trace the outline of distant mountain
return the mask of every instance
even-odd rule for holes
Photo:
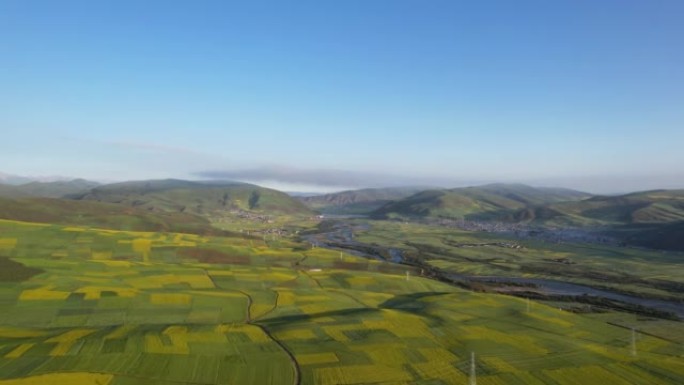
[[[571,190],[542,188],[536,188],[520,185],[497,185],[484,186],[444,190],[434,190],[424,191],[385,205],[372,213],[373,218],[406,218],[461,219],[484,222],[493,221],[504,223],[521,223],[550,228],[583,228],[604,234],[628,245],[652,248],[684,251],[684,190],[656,190],[616,196],[595,196]]]
[[[450,189],[446,190],[429,190],[420,192],[400,200],[388,203],[373,212],[371,216],[379,218],[404,217],[427,217],[476,220],[486,220],[499,219],[512,216],[521,210],[537,207],[559,202],[578,201],[591,197],[590,194],[568,189],[532,187],[520,184],[491,184],[482,186]]]
[[[390,202],[404,198],[425,189],[424,187],[399,187],[397,188],[375,188],[345,191],[341,192],[322,195],[306,197],[299,197],[299,199],[312,209],[325,213],[332,214],[367,214],[377,209]]]
[[[31,179],[26,177],[24,177],[10,174],[2,173],[0,171],[0,184],[7,185],[16,185],[28,183],[34,180]]]
[[[24,197],[36,197],[59,198],[82,194],[99,185],[99,183],[82,179],[75,179],[73,180],[65,181],[39,182],[35,181],[18,185],[0,185],[0,196],[13,198]]]
[[[161,180],[133,181],[99,186],[80,196],[75,196],[74,199],[121,204],[151,211],[162,212],[177,212],[195,214],[206,216],[228,212],[232,210],[240,210],[270,214],[304,214],[309,215],[314,212],[297,200],[282,192],[244,183],[216,181],[200,182],[171,179]]]
[[[0,184],[9,185],[19,185],[28,183],[33,182],[45,182],[66,181],[71,180],[76,178],[72,178],[61,176],[23,176],[5,173],[0,172]]]
[[[4,197],[9,198],[18,197],[22,196],[22,195],[21,191],[17,189],[17,186],[4,184],[0,184],[0,197]]]
[[[207,219],[196,215],[181,213],[153,212],[144,209],[128,207],[120,205],[100,202],[45,198],[26,198],[16,199],[0,198],[0,219],[56,224],[93,227],[135,231],[161,231],[182,232],[202,234],[215,234],[221,232],[213,227]]]

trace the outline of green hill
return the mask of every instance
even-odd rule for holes
[[[376,218],[426,218],[463,219],[477,221],[492,221],[516,224],[520,223],[549,228],[583,228],[588,231],[598,231],[628,245],[671,250],[684,250],[684,190],[656,190],[616,196],[591,196],[571,190],[534,188],[518,185],[489,185],[485,186],[446,190],[432,190],[420,192],[407,198],[386,204],[371,214]]]
[[[575,218],[581,218],[585,223],[606,225],[621,224],[627,225],[634,224],[647,224],[668,223],[680,221],[684,221],[684,190],[656,190],[634,193],[618,196],[598,196],[577,202],[565,202],[549,206],[549,208]]]
[[[589,194],[567,189],[551,188],[539,188],[516,184],[493,184],[481,186],[451,189],[447,190],[431,190],[420,192],[404,199],[389,203],[373,212],[373,216],[378,218],[399,217],[427,217],[476,220],[501,219],[515,215],[517,211],[558,202],[573,201],[588,198]]]
[[[27,197],[59,198],[83,194],[87,192],[91,189],[99,185],[99,183],[82,179],[75,179],[68,181],[42,182],[31,182],[19,185],[0,185],[0,196],[12,198]]]
[[[135,231],[172,231],[205,234],[216,234],[221,232],[213,228],[208,220],[199,216],[185,213],[152,212],[148,210],[101,202],[45,198],[26,198],[16,199],[0,198],[0,219],[43,223],[56,224]]]
[[[425,189],[420,187],[401,187],[397,188],[375,188],[345,191],[323,195],[298,198],[309,207],[315,210],[331,214],[368,214],[390,202],[405,198]]]
[[[634,193],[617,196],[593,196],[573,190],[548,188],[538,188],[522,185],[493,184],[484,186],[461,188],[446,190],[431,190],[418,193],[404,199],[389,203],[372,213],[377,217],[426,217],[480,220],[494,220],[510,222],[560,226],[604,226],[673,223],[684,220],[684,190],[658,190]]]
[[[237,210],[278,215],[286,214],[291,215],[309,215],[314,213],[302,203],[282,192],[253,185],[234,182],[199,182],[168,179],[157,180],[126,182],[99,186],[74,199],[113,203],[156,212],[174,212],[210,216]]]

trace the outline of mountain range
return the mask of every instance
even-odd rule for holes
[[[492,220],[504,222],[526,223],[555,226],[576,226],[580,227],[618,225],[670,223],[684,220],[684,190],[658,190],[615,196],[595,196],[574,190],[550,188],[538,188],[522,185],[493,184],[484,186],[441,190],[427,190],[387,204],[369,213],[372,217],[381,219],[392,218],[437,218],[482,221]]]
[[[656,190],[613,196],[600,196],[570,189],[526,186],[521,184],[498,184],[448,189],[413,187],[354,190],[315,196],[293,196],[279,191],[245,183],[229,181],[191,181],[172,179],[123,182],[103,185],[82,179],[75,179],[70,181],[30,182],[17,185],[0,184],[0,218],[44,222],[100,225],[150,230],[176,228],[183,222],[190,228],[207,230],[212,220],[237,214],[311,216],[317,213],[365,215],[373,219],[444,219],[531,225],[536,227],[597,229],[633,243],[650,247],[684,249],[684,190]]]
[[[226,181],[208,181],[204,182],[169,179],[115,183],[96,187],[81,195],[73,198],[81,200],[112,203],[141,208],[152,211],[189,213],[201,215],[237,210],[250,211],[276,215],[296,214],[309,215],[315,213],[296,199],[285,193],[279,191],[245,183]]]
[[[659,249],[684,250],[684,190],[656,190],[612,196],[601,196],[568,189],[532,187],[518,184],[491,184],[482,186],[450,189],[431,189],[408,195],[411,191],[389,189],[352,191],[301,199],[306,203],[321,212],[364,214],[374,219],[463,220],[484,223],[510,224],[514,225],[523,224],[534,228],[557,229],[573,228],[609,236],[626,244]]]
[[[388,203],[370,213],[373,217],[382,219],[396,217],[427,217],[457,219],[484,220],[500,219],[503,214],[513,213],[519,210],[531,207],[537,207],[559,202],[576,201],[589,198],[590,194],[568,189],[552,188],[537,188],[519,184],[492,184],[483,186],[423,191],[402,199]]]

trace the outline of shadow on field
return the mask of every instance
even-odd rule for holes
[[[446,295],[450,293],[444,292],[425,292],[423,293],[418,293],[398,295],[378,305],[378,308],[383,309],[389,309],[408,313],[419,316],[431,321],[432,326],[436,326],[442,323],[442,318],[430,313],[429,309],[434,305],[420,300],[424,298]]]
[[[445,292],[427,292],[425,293],[418,293],[398,295],[378,305],[378,308],[358,308],[346,309],[309,314],[300,314],[283,316],[259,320],[259,324],[269,328],[275,328],[282,327],[319,318],[330,317],[362,316],[380,311],[382,309],[387,309],[406,312],[423,317],[428,318],[434,321],[439,321],[438,317],[431,315],[426,312],[431,304],[419,301],[424,298],[449,294]]]
[[[18,282],[25,281],[36,275],[44,272],[44,270],[32,267],[28,267],[21,263],[4,256],[0,256],[0,282]]]
[[[276,328],[307,321],[313,320],[318,318],[342,316],[351,316],[374,313],[379,311],[379,309],[373,308],[354,308],[350,309],[346,309],[309,314],[302,314],[290,315],[259,320],[257,323],[270,328]]]
[[[424,313],[432,304],[420,301],[422,298],[445,295],[450,293],[444,292],[425,292],[423,293],[417,293],[398,295],[378,305],[378,308],[383,309],[388,309],[407,312],[419,315],[427,316]]]

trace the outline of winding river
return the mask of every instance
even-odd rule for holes
[[[497,276],[474,276],[449,273],[447,277],[454,281],[489,282],[511,283],[522,285],[533,285],[538,292],[548,295],[579,296],[593,296],[641,306],[675,314],[681,319],[684,319],[684,303],[659,299],[644,298],[583,285],[542,278],[507,277]],[[372,259],[384,259],[377,253],[370,253],[364,250],[380,249],[378,246],[365,244],[355,240],[353,234],[355,230],[367,230],[370,225],[353,225],[346,223],[338,223],[331,231],[305,236],[305,240],[317,246],[337,250],[343,250],[347,253]],[[401,263],[405,261],[401,250],[396,248],[382,248],[390,257],[390,261],[394,263]]]

